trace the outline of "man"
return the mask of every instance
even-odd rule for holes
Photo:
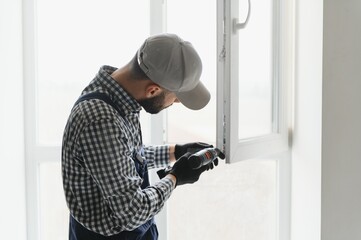
[[[137,52],[136,56],[125,66],[118,69],[108,66],[103,66],[95,78],[84,90],[80,98],[73,107],[64,132],[62,152],[62,168],[63,184],[70,215],[69,239],[75,240],[124,239],[157,239],[158,233],[153,218],[162,208],[176,186],[197,181],[201,173],[213,167],[212,163],[194,171],[188,164],[189,152],[212,146],[201,143],[193,143],[171,146],[143,146],[139,118],[139,113],[142,107],[149,113],[155,114],[175,103],[181,103],[190,109],[197,110],[203,108],[210,100],[210,93],[199,80],[202,69],[201,59],[191,44],[172,34],[160,34],[148,38]],[[147,168],[163,167],[175,162],[167,175],[153,185],[149,185]]]

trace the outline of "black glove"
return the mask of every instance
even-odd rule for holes
[[[214,160],[207,165],[205,166],[207,166],[206,170],[208,171],[210,168],[211,170],[215,167],[213,166],[218,166],[218,160],[219,162],[218,158]]]
[[[175,152],[174,150],[175,157],[177,160],[185,154],[188,153],[194,153],[199,151],[205,148],[210,148],[214,146],[206,143],[198,142],[192,142],[194,143],[180,144],[176,144],[175,147]]]
[[[171,174],[175,176],[176,178],[176,186],[182,185],[185,184],[190,184],[196,182],[199,178],[201,174],[209,168],[208,165],[202,167],[198,169],[192,169],[189,163],[188,159],[190,155],[190,153],[186,153],[186,154],[179,158],[172,167],[172,168],[165,170],[160,170],[157,172],[160,178],[162,178],[167,174]]]

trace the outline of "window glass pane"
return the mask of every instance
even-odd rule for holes
[[[64,127],[69,113],[72,106],[82,90],[93,78],[102,65],[111,65],[115,67],[120,67],[127,63],[134,55],[149,33],[149,0],[128,1],[108,0],[104,1],[98,0],[66,0],[62,1],[48,0],[37,0],[37,37],[37,134],[37,141],[41,144],[60,144]]]
[[[265,0],[261,1],[251,1],[252,7],[251,15],[248,24],[245,28],[238,31],[239,37],[239,77],[239,139],[243,139],[267,134],[272,132],[272,93],[273,69],[273,37],[272,27],[273,23],[272,6],[273,0]],[[239,0],[240,12],[240,21],[246,18],[248,10],[248,0]]]
[[[190,140],[205,141],[210,141],[215,142],[216,138],[216,46],[216,1],[202,0],[193,1],[191,0],[173,0],[167,2],[167,31],[178,34],[183,39],[191,42],[202,59],[203,69],[201,80],[211,93],[211,99],[209,104],[201,110],[197,111],[190,110],[180,104],[174,104],[168,109],[167,136],[169,142],[186,142]]]
[[[168,240],[186,239],[191,240],[205,239],[209,240],[230,239],[265,240],[276,240],[276,216],[276,193],[277,161],[258,161],[247,161],[236,164],[227,165],[223,162],[213,171],[207,172],[202,175],[200,181],[189,187],[179,187],[173,193],[168,203]],[[203,63],[203,69],[202,80],[211,91],[212,99],[206,108],[199,111],[192,111],[179,104],[175,104],[168,109],[167,130],[168,142],[174,143],[194,141],[199,140],[207,142],[215,142],[216,122],[216,63],[217,59],[216,48],[216,1],[202,0],[196,1],[184,0],[167,1],[167,8],[168,12],[167,19],[168,32],[175,32],[185,39],[191,41],[201,56]],[[248,95],[255,94],[251,91]],[[266,67],[266,72],[270,68]]]
[[[40,192],[40,212],[41,234],[41,240],[61,240],[68,239],[69,210],[67,208],[65,198],[63,191],[61,173],[61,168],[60,163],[49,162],[47,163],[41,163],[39,168]]]
[[[244,161],[236,164],[228,165],[222,163],[213,171],[204,173],[198,182],[189,187],[178,187],[173,193],[168,204],[168,224],[170,240],[192,240],[205,239],[209,240],[232,239],[259,240],[276,240],[276,176],[277,172],[276,167],[276,161],[269,161]]]

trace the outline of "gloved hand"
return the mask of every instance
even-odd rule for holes
[[[190,153],[186,153],[186,154],[179,158],[172,167],[168,172],[167,170],[167,174],[171,174],[175,176],[176,178],[176,186],[182,185],[185,184],[190,184],[196,182],[199,178],[201,174],[209,168],[208,165],[202,167],[198,169],[192,169],[189,163],[188,159],[191,154]],[[161,177],[160,173],[157,174]]]
[[[176,144],[174,153],[175,157],[177,160],[185,154],[188,153],[194,153],[199,151],[205,148],[210,148],[214,146],[206,143],[198,142],[191,142],[193,143],[181,144]]]
[[[218,166],[218,160],[219,162],[218,158],[214,160],[207,165],[206,166],[207,168],[206,169],[207,171],[211,169],[211,170],[215,167],[213,166]]]

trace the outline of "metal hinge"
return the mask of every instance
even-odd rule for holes
[[[226,151],[226,115],[224,115],[223,118],[223,143],[222,150],[224,154]]]

